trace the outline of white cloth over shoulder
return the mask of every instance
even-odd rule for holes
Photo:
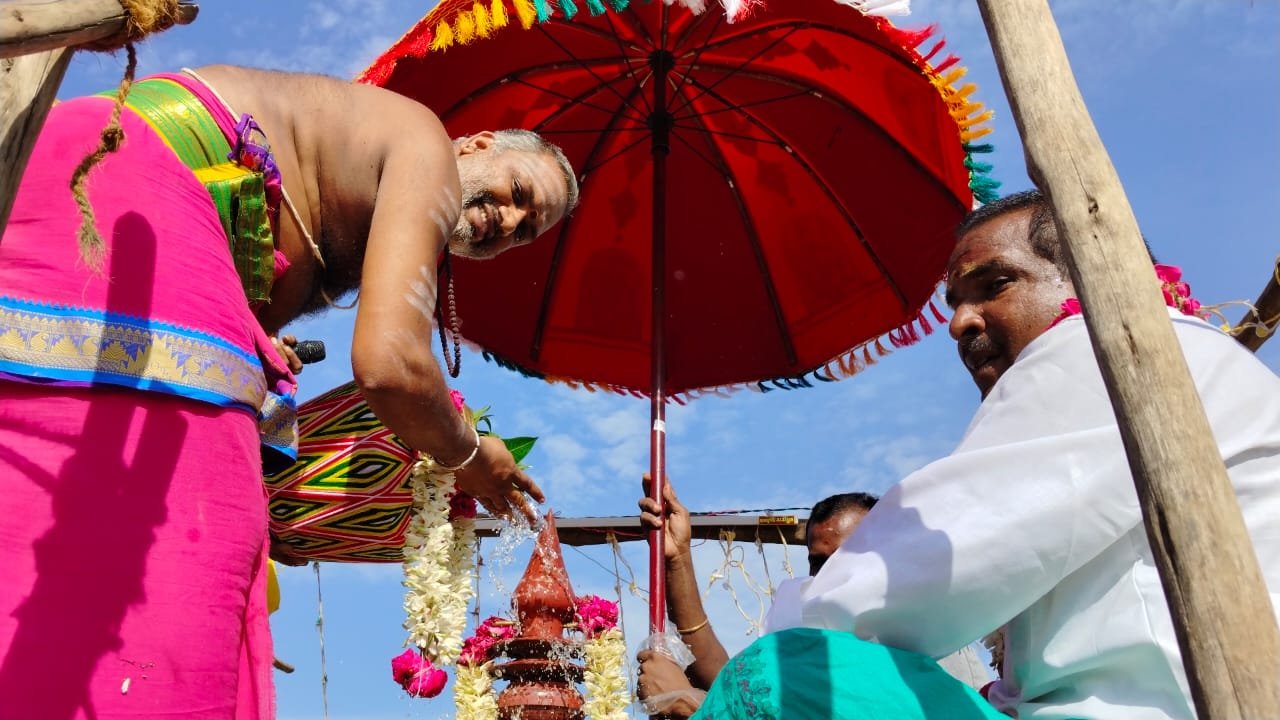
[[[769,634],[778,630],[797,627],[801,626],[801,615],[803,594],[812,581],[811,577],[802,577],[790,578],[782,582],[775,588],[771,605],[765,617],[762,629],[762,634]]]
[[[803,625],[851,630],[864,639],[940,657],[1007,623],[1004,676],[991,695],[1001,709],[1016,708],[1020,719],[1065,718],[1152,720],[1194,718],[1188,686],[1113,413],[1081,318],[1073,317],[1034,340],[999,381],[977,413],[955,453],[912,474],[886,493],[804,592]],[[1172,312],[1173,322],[1225,461],[1276,609],[1280,606],[1280,380],[1251,354],[1207,323]]]

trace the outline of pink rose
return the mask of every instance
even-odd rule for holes
[[[450,389],[449,394],[456,411],[462,413],[465,403],[464,396],[459,391],[454,389]]]
[[[1187,298],[1182,308],[1182,312],[1188,315],[1199,317],[1199,312],[1202,304],[1197,300],[1193,298]]]
[[[404,687],[405,691],[413,697],[420,697],[431,698],[440,694],[447,682],[448,676],[443,670],[434,667],[428,662],[421,672],[415,675],[410,683]]]
[[[477,515],[477,505],[475,499],[471,496],[462,492],[456,492],[450,499],[450,520],[458,518],[467,518],[474,519]]]
[[[1171,292],[1167,286],[1162,286],[1161,289],[1164,301],[1168,307],[1177,307],[1175,300]]]
[[[1061,310],[1064,315],[1069,317],[1070,316],[1081,314],[1082,308],[1080,301],[1076,298],[1072,297],[1063,301],[1061,305]]]
[[[496,641],[510,639],[515,637],[515,627],[511,624],[498,616],[491,616],[479,625],[476,630],[476,635],[488,637]]]
[[[439,694],[447,682],[447,676],[444,671],[434,667],[430,660],[423,657],[417,648],[409,648],[392,660],[393,679],[409,694],[415,697],[433,697]]]
[[[1154,267],[1156,275],[1162,283],[1175,283],[1181,280],[1182,274],[1181,269],[1177,266],[1159,264],[1155,264]]]
[[[588,638],[593,638],[606,631],[616,627],[619,615],[617,604],[594,595],[587,595],[577,599],[577,616],[579,627]]]
[[[490,649],[496,640],[490,637],[477,635],[467,639],[463,644],[458,660],[459,666],[478,666],[488,661]]]
[[[392,668],[394,680],[403,687],[412,680],[414,674],[420,669],[423,660],[419,652],[413,648],[408,648],[398,656],[392,659]]]

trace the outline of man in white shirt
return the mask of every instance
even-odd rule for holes
[[[1115,419],[1083,322],[1069,301],[1074,294],[1048,205],[1037,192],[1014,195],[976,211],[961,227],[948,270],[947,300],[954,313],[949,329],[984,400],[955,452],[911,475],[889,490],[803,593],[803,626],[851,631],[866,640],[939,658],[1002,626],[1007,626],[1003,675],[987,696],[996,706],[1024,720],[1046,718],[1161,720],[1195,717],[1187,681]],[[1275,606],[1280,609],[1280,379],[1234,340],[1202,320],[1170,308],[1170,316],[1214,432]],[[1175,291],[1165,297],[1184,312],[1196,309]]]
[[[641,652],[637,691],[642,700],[665,696],[668,701],[653,703],[664,717],[676,718],[689,717],[698,707],[699,690],[708,689],[729,659],[703,608],[691,559],[691,529],[689,512],[677,499],[673,486],[667,482],[664,513],[648,495],[639,501],[645,526],[664,529],[666,537],[666,581],[668,616],[695,659],[684,671],[664,655],[647,650]],[[876,496],[861,492],[835,494],[817,502],[810,511],[804,534],[809,570],[808,576],[787,579],[777,586],[761,634],[797,625],[800,619],[802,593],[817,573],[877,502]],[[990,676],[972,646],[968,646],[940,660],[939,664],[954,677],[976,689],[986,683]]]

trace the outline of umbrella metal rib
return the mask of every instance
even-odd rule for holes
[[[754,26],[740,32],[726,36],[708,44],[700,50],[718,49],[739,40],[749,39],[763,33],[784,29],[789,31],[781,37],[787,38],[793,33],[801,29],[815,29],[839,35],[875,51],[915,72],[919,71],[910,60],[879,45],[856,33],[849,32],[845,29],[822,22],[789,20]],[[694,97],[676,110],[678,111],[700,98]],[[742,63],[737,69],[744,69],[748,63]],[[754,61],[762,53],[758,53],[749,60]],[[767,51],[774,46],[776,42],[763,49]]]
[[[565,218],[558,234],[547,276],[531,346],[531,357],[536,360],[540,353],[543,336],[549,316],[553,291],[563,255],[565,243],[570,223],[571,216]],[[608,132],[598,135],[595,143],[585,159],[580,175],[581,182],[585,183],[588,175],[593,169],[591,164],[604,145]],[[612,129],[623,116],[622,109],[620,109],[611,117],[606,127],[607,131]],[[631,95],[640,94],[643,86],[637,85],[630,91]],[[629,144],[626,149],[634,146],[645,139],[646,135],[641,135],[638,142]]]
[[[712,90],[721,83],[736,76],[737,72],[746,68],[746,66],[754,62],[788,38],[803,26],[797,25],[775,38],[769,43],[744,59],[735,69],[728,72],[705,89],[702,93],[686,99],[684,103],[674,109],[672,113],[678,113],[690,106],[708,92]],[[685,77],[689,77],[692,73],[686,73]],[[717,47],[724,43],[716,43]],[[711,44],[707,44],[709,50]]]
[[[801,90],[779,96],[741,103],[733,106],[703,111],[695,111],[686,115],[675,115],[674,120],[679,121],[697,117],[706,117],[723,113],[736,111],[740,108],[756,107],[773,103],[785,101],[808,95],[816,95],[814,90]]]
[[[726,160],[715,143],[708,143],[709,147],[718,157],[720,169],[728,183],[751,247],[774,317],[789,363],[794,366],[798,361],[793,341],[781,307],[773,277],[753,222],[748,211],[746,202],[741,193],[741,186],[731,168],[728,167]]]
[[[575,55],[561,42],[543,26],[540,24],[536,26],[538,30],[568,57],[576,63],[599,83],[611,91],[627,107],[643,117],[644,112],[641,108],[631,105],[627,97],[611,85],[605,83],[604,79],[597,74],[588,63],[583,61]]]
[[[614,25],[614,15],[606,13],[605,16],[613,32],[611,33],[619,49],[620,54],[626,55],[625,49],[623,45],[621,37]],[[643,87],[643,83],[635,77],[634,69],[629,61],[627,64],[627,73],[638,87]],[[645,113],[652,113],[653,109],[646,96],[641,92],[640,97],[645,106]],[[642,52],[640,48],[633,46],[632,49],[638,53]]]
[[[596,58],[586,61],[576,58],[566,61],[559,61],[528,66],[502,76],[482,85],[476,87],[439,113],[441,117],[449,117],[462,108],[500,86],[509,82],[518,81],[529,75],[547,71],[553,71],[573,66],[580,67],[582,62],[589,62],[594,65],[611,66],[620,62],[628,62],[634,59],[626,56]],[[600,106],[601,111],[611,113],[615,111]],[[584,98],[599,89],[594,87],[590,92],[584,94]],[[618,76],[614,80],[622,78]]]
[[[901,303],[904,312],[911,312],[910,304],[905,295],[878,255],[867,240],[861,228],[842,199],[837,196],[821,173],[798,151],[774,132],[753,113],[741,109],[740,114],[762,131],[774,137],[778,143],[789,149],[789,154],[804,171],[811,177],[844,219]],[[732,105],[716,92],[708,88],[706,93],[727,106]],[[697,80],[693,80],[694,85],[700,85]]]
[[[923,166],[918,158],[894,136],[886,131],[876,122],[857,107],[839,98],[827,93],[818,93],[814,97],[836,107],[849,114],[863,119],[869,130],[876,133],[903,156],[910,163],[917,168],[928,181],[946,193],[947,187],[944,182]],[[800,80],[775,71],[771,72],[755,70],[738,70],[736,74],[753,79],[771,82],[802,91],[811,91]],[[717,93],[711,92],[712,97],[725,105],[725,111],[741,110],[747,106],[741,106],[731,102]],[[957,201],[957,207],[963,211],[967,211],[963,204]],[[707,67],[727,68],[729,66],[719,66],[708,63]],[[752,113],[742,112],[745,117],[756,118]]]

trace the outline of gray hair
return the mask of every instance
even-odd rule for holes
[[[506,129],[493,131],[494,141],[491,147],[496,151],[501,152],[510,150],[531,153],[540,153],[548,155],[557,163],[565,182],[567,194],[566,216],[576,208],[579,202],[579,186],[574,169],[560,147],[546,140],[535,132],[522,129]]]

